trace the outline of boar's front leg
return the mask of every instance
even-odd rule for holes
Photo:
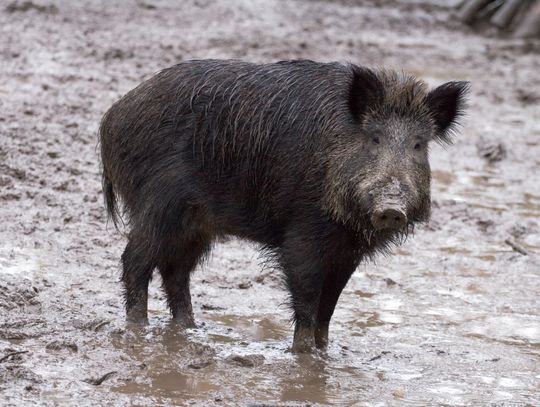
[[[290,293],[290,298],[295,326],[294,337],[292,351],[296,353],[309,353],[315,349],[315,329],[319,298],[324,277],[325,270],[318,257],[316,249],[307,239],[297,236],[288,241],[280,257],[280,262],[285,274],[285,280]]]
[[[361,242],[356,233],[346,229],[341,225],[334,223],[321,215],[312,217],[311,221],[307,216],[303,223],[296,225],[286,234],[283,246],[280,253],[280,263],[285,273],[287,286],[290,290],[295,324],[295,333],[292,348],[293,352],[312,352],[315,347],[324,349],[328,341],[328,327],[336,305],[341,293],[361,259]]]
[[[319,308],[317,318],[317,324],[315,332],[315,340],[317,348],[322,349],[327,348],[328,340],[329,324],[339,298],[349,279],[359,263],[359,259],[355,256],[353,252],[342,252],[336,251],[333,265],[330,271],[327,275],[321,292],[321,296],[319,302]]]
[[[295,329],[292,351],[296,353],[314,352],[316,346],[315,335],[318,324],[319,305],[323,286],[331,269],[335,262],[334,258],[340,254],[336,252],[336,239],[340,240],[338,228],[321,216],[315,216],[310,218],[305,216],[303,221],[290,227],[285,236],[284,242],[279,252],[278,260],[285,274],[285,280],[291,296],[291,303],[294,315]]]

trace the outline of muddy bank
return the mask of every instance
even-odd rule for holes
[[[338,1],[187,1],[181,6],[168,1],[120,2],[112,5],[95,2],[34,1],[31,6],[0,4],[0,59],[0,273],[0,404],[7,405],[102,405],[269,405],[314,403],[324,405],[540,405],[540,187],[537,180],[540,167],[540,73],[539,43],[481,37],[447,21],[449,3],[434,1],[372,2]],[[451,79],[472,81],[471,111],[453,147],[432,149],[434,217],[390,257],[360,266],[340,301],[331,328],[331,343],[326,357],[298,357],[288,353],[292,332],[279,275],[262,265],[255,246],[235,240],[217,246],[208,262],[195,273],[193,285],[194,308],[199,328],[182,335],[170,324],[158,278],[151,283],[150,326],[142,329],[125,326],[119,280],[119,257],[125,241],[106,221],[100,189],[96,131],[101,115],[113,101],[158,69],[191,58],[238,58],[260,61],[294,58],[349,61],[372,66],[390,66],[419,75],[432,85]]]

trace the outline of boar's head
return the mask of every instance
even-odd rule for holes
[[[348,125],[341,127],[341,133],[334,136],[329,148],[332,152],[328,155],[325,205],[328,211],[337,219],[353,225],[365,233],[376,236],[404,236],[416,222],[426,221],[430,214],[430,186],[431,174],[428,156],[428,149],[431,142],[450,143],[452,134],[465,107],[465,99],[469,86],[468,82],[448,82],[428,92],[426,84],[410,76],[388,71],[377,71],[353,66],[351,83],[348,92]]]

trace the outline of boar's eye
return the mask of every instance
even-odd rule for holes
[[[422,149],[423,146],[422,143],[418,142],[414,145],[414,149],[418,151]]]
[[[379,137],[373,137],[372,139],[372,143],[376,145],[379,145],[380,144],[380,140]]]

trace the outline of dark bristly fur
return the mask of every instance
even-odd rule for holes
[[[117,226],[121,213],[130,229],[122,260],[128,320],[145,320],[148,283],[155,267],[160,271],[173,317],[184,326],[193,326],[188,276],[218,237],[233,235],[260,243],[283,271],[290,292],[295,324],[294,351],[326,346],[329,321],[341,292],[360,261],[401,242],[417,223],[428,219],[430,208],[430,172],[426,146],[431,139],[446,140],[461,112],[468,84],[453,81],[428,93],[424,82],[390,71],[377,71],[350,65],[299,60],[260,65],[235,61],[203,60],[183,63],[162,71],[124,96],[106,113],[99,128],[103,169],[103,185],[108,213]],[[373,212],[389,205],[402,209],[404,224],[394,228],[374,227]]]

